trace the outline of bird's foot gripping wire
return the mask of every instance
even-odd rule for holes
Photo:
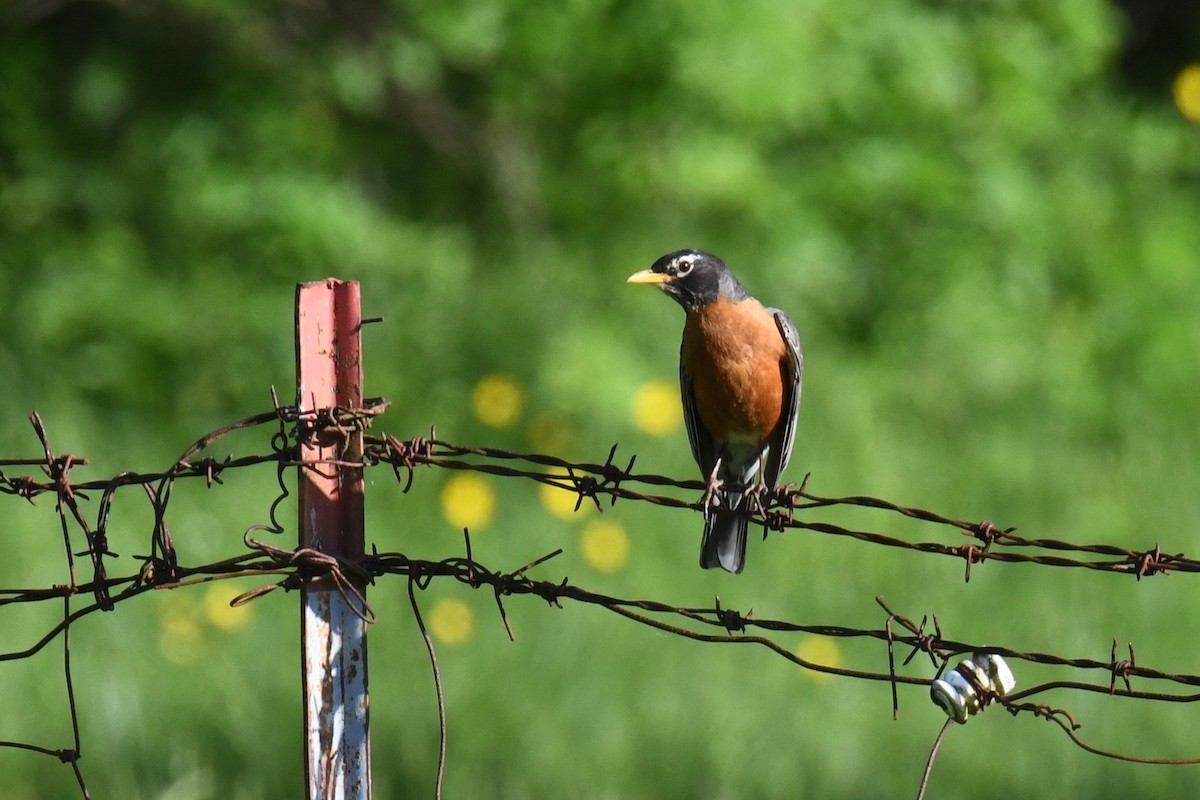
[[[707,481],[707,485],[701,500],[701,506],[706,517],[722,505],[721,499],[726,483],[717,476],[723,461],[718,458]]]

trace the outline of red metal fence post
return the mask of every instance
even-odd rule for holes
[[[300,546],[340,558],[359,559],[364,553],[363,469],[345,465],[362,459],[362,431],[313,430],[314,412],[335,408],[358,409],[362,407],[361,322],[359,283],[328,279],[297,285],[296,310],[297,405],[301,412],[301,461],[315,466],[300,466],[298,479]],[[366,624],[343,593],[327,578],[306,579],[301,592],[302,617],[301,629],[305,707],[306,795],[310,800],[370,800],[371,784]],[[365,596],[365,587],[354,575],[346,575]]]

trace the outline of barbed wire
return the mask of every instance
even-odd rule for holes
[[[510,572],[489,568],[473,557],[469,532],[464,529],[464,553],[436,560],[414,559],[402,553],[371,553],[356,561],[337,559],[311,549],[282,547],[254,538],[257,532],[283,533],[277,512],[289,496],[285,477],[289,468],[327,469],[341,462],[300,463],[301,438],[327,431],[365,430],[387,406],[385,399],[368,399],[362,409],[331,408],[305,414],[274,399],[274,408],[222,427],[197,439],[172,465],[159,472],[122,471],[106,479],[76,480],[74,471],[89,464],[80,455],[56,453],[40,415],[30,417],[42,456],[0,459],[0,493],[32,503],[51,495],[62,538],[68,582],[45,587],[0,588],[0,606],[59,601],[62,618],[31,646],[0,653],[0,662],[29,658],[61,636],[68,709],[74,738],[70,747],[56,749],[25,742],[0,741],[0,746],[46,754],[71,765],[84,798],[91,796],[79,765],[82,747],[72,678],[70,632],[71,624],[96,611],[107,611],[145,592],[236,578],[267,576],[274,581],[239,595],[234,604],[246,603],[277,589],[297,589],[307,577],[326,576],[365,620],[374,621],[374,612],[356,586],[394,576],[405,577],[434,669],[443,739],[440,760],[445,754],[445,707],[434,645],[424,628],[414,589],[425,590],[434,579],[452,579],[475,589],[491,588],[507,636],[516,638],[505,608],[505,598],[531,595],[559,608],[566,601],[599,607],[639,624],[692,641],[761,647],[807,670],[891,685],[893,717],[899,713],[898,685],[931,686],[959,656],[981,653],[1094,675],[1093,679],[1054,679],[1005,696],[985,696],[1014,714],[1051,721],[1082,749],[1109,758],[1155,764],[1193,764],[1200,759],[1152,758],[1103,750],[1081,740],[1073,713],[1030,700],[1052,690],[1069,690],[1159,702],[1188,703],[1200,701],[1200,675],[1171,672],[1137,664],[1130,644],[1128,658],[1119,659],[1115,640],[1109,660],[1077,658],[962,641],[946,637],[936,616],[915,622],[876,598],[885,619],[880,628],[861,628],[756,617],[721,605],[681,607],[657,600],[618,597],[589,590],[564,577],[557,581],[531,578],[562,551],[548,553]],[[763,535],[799,530],[963,560],[968,581],[972,566],[986,561],[1093,570],[1135,577],[1200,572],[1200,562],[1181,554],[1164,553],[1159,546],[1137,551],[1108,544],[1078,544],[1052,538],[1025,538],[988,520],[970,522],[868,496],[825,497],[807,491],[807,479],[799,485],[723,487],[748,494]],[[702,482],[634,471],[636,457],[619,467],[614,444],[603,463],[576,462],[552,455],[465,446],[438,439],[433,430],[429,437],[364,436],[363,460],[349,466],[391,468],[403,492],[409,492],[419,467],[470,471],[540,483],[576,494],[576,511],[586,502],[602,509],[624,500],[703,512],[714,487]],[[226,472],[274,465],[278,490],[266,512],[268,521],[244,531],[242,552],[198,566],[181,563],[166,517],[175,482],[201,478],[208,487],[222,484]],[[117,493],[139,486],[154,514],[146,555],[134,556],[140,567],[128,574],[110,576],[107,564],[118,557],[109,548],[111,512]],[[883,642],[886,647],[886,668],[867,670],[810,661],[778,642],[776,636],[793,633]],[[860,507],[917,521],[926,530],[955,534],[960,542],[907,539],[874,531],[852,529],[811,517],[833,507]],[[232,432],[264,426],[272,429],[269,452],[220,458],[203,454]],[[932,676],[903,672],[919,654],[929,659]],[[79,580],[75,558],[87,558],[89,579]],[[87,547],[76,553],[71,532],[82,535]],[[97,492],[94,522],[83,512]],[[896,648],[909,649],[898,667]],[[1152,685],[1133,689],[1133,679]],[[81,595],[91,600],[76,608]]]
[[[1107,544],[1078,544],[1050,538],[1030,539],[1015,535],[1015,528],[1000,529],[990,520],[970,522],[868,496],[825,497],[806,491],[807,477],[800,485],[786,484],[772,490],[760,485],[726,487],[752,496],[756,522],[763,527],[764,537],[771,532],[799,529],[856,539],[863,542],[962,559],[965,563],[965,579],[970,580],[971,566],[987,560],[1095,570],[1142,577],[1174,571],[1200,573],[1200,560],[1163,552],[1159,546],[1140,551]],[[435,434],[402,442],[392,437],[369,437],[365,458],[407,471],[406,491],[415,467],[425,465],[458,470],[472,470],[497,476],[529,479],[578,494],[576,508],[587,499],[601,509],[600,496],[608,497],[612,505],[619,499],[631,499],[669,507],[704,510],[703,500],[689,500],[674,496],[644,493],[627,488],[630,484],[693,491],[707,491],[711,488],[701,480],[679,480],[660,475],[632,473],[636,456],[622,469],[615,464],[617,445],[612,448],[603,464],[575,463],[554,456],[520,453],[492,447],[466,447],[437,439]],[[977,542],[955,545],[940,542],[912,541],[876,532],[855,530],[825,522],[800,520],[796,513],[837,506],[870,508],[955,530]],[[1017,552],[1017,548],[1109,556],[1105,559],[1077,559],[1041,553]],[[530,469],[510,465],[514,463],[530,464]],[[463,460],[468,456],[478,457],[481,461]],[[546,467],[563,471],[546,473]]]

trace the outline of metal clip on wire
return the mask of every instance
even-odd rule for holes
[[[1016,681],[1010,669],[999,655],[987,653],[975,653],[970,660],[964,660],[942,679],[933,681],[930,691],[931,699],[944,710],[948,717],[963,725],[970,716],[980,713],[989,700],[988,693],[1004,696],[1016,686]]]

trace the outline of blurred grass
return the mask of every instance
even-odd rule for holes
[[[138,9],[78,2],[0,30],[0,299],[7,333],[0,341],[0,454],[37,455],[26,415],[39,408],[57,451],[87,456],[84,478],[166,467],[202,432],[268,407],[270,385],[291,394],[293,283],[332,274],[363,281],[365,314],[387,319],[365,330],[367,392],[394,400],[376,428],[406,439],[436,426],[444,438],[601,462],[613,442],[644,471],[693,475],[685,435],[665,424],[648,434],[638,391],[675,378],[680,314],[665,298],[624,286],[624,278],[670,248],[699,245],[725,256],[751,291],[794,316],[806,343],[806,389],[791,477],[824,494],[870,494],[1044,536],[1188,552],[1199,513],[1196,379],[1200,153],[1183,81],[1141,92],[1120,73],[1123,21],[1106,2],[920,5],[816,2],[783,13],[773,4],[377,3],[337,15],[300,2],[265,5],[189,0]],[[419,598],[427,615],[444,598],[467,604],[475,626],[463,644],[440,646],[450,720],[447,796],[734,797],[913,796],[940,717],[919,690],[901,690],[901,720],[892,722],[887,686],[818,680],[758,648],[682,642],[593,609],[509,599],[516,643],[509,643],[489,595],[437,583]],[[1196,673],[1186,574],[1145,580],[983,563],[964,585],[960,563],[795,532],[752,543],[746,574],[736,579],[696,569],[699,517],[630,503],[565,519],[544,506],[535,486],[488,478],[496,507],[471,538],[482,562],[510,570],[561,546],[565,553],[537,571],[613,594],[730,607],[768,617],[867,627],[883,624],[875,595],[911,618],[937,612],[949,637],[1105,659],[1113,638],[1136,643],[1139,664]],[[275,593],[252,603],[246,628],[222,629],[206,587],[145,596],[72,627],[87,780],[95,797],[291,797],[301,792],[296,599]],[[994,713],[951,732],[934,773],[930,796],[1185,796],[1196,782],[1187,768],[1134,767],[1083,754],[1047,723]],[[399,580],[372,588],[371,673],[376,797],[431,792],[438,728],[428,664]],[[224,487],[178,486],[168,520],[185,562],[232,555],[277,492],[269,470],[228,474]],[[378,469],[368,476],[368,538],[380,548],[433,559],[462,551],[460,526],[441,514],[447,475],[421,469],[408,496]],[[1192,710],[1064,693],[1046,699],[1077,714],[1089,743],[1142,755],[1191,756]],[[58,644],[25,661],[0,663],[7,686],[0,738],[63,747],[70,741]],[[53,503],[5,500],[0,585],[46,585],[66,579]],[[73,796],[70,770],[46,757],[0,749],[4,797]],[[113,572],[132,571],[152,529],[147,502],[130,492],[113,509]],[[628,535],[628,562],[611,573],[589,563],[583,530],[600,518]],[[7,649],[29,646],[54,622],[59,609],[4,609]],[[473,403],[478,385],[501,375],[522,401],[485,425]],[[846,665],[883,669],[883,647],[839,642]],[[838,521],[898,533],[912,527],[856,511]],[[265,451],[266,440],[241,434],[228,448]],[[1018,664],[1020,685],[1039,683],[1046,671]]]

